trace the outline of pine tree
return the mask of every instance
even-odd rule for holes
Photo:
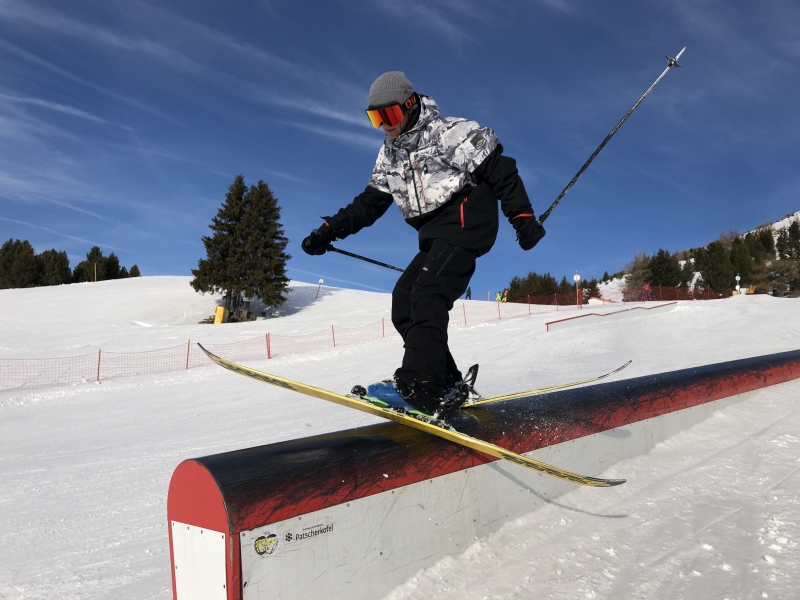
[[[733,272],[740,276],[742,285],[749,281],[751,276],[754,259],[751,255],[750,249],[744,240],[738,238],[733,241],[730,253],[730,260]]]
[[[719,240],[708,244],[704,269],[700,269],[703,279],[714,291],[719,293],[729,288],[733,285],[735,272],[734,274],[729,255],[724,246]]]
[[[650,281],[651,277],[650,266],[650,260],[646,253],[639,251],[635,256],[632,262],[625,267],[626,275],[623,292],[626,299],[630,301],[642,300],[642,289],[644,284]]]
[[[688,287],[693,284],[696,269],[694,259],[690,258],[686,258],[681,268],[681,272],[680,287]]]
[[[800,260],[800,221],[794,220],[788,229],[787,242],[787,253],[790,258],[794,260]]]
[[[650,275],[649,282],[652,285],[658,285],[672,287],[679,285],[681,281],[681,269],[676,255],[671,255],[667,250],[659,249],[655,255],[650,259],[649,264]]]
[[[34,249],[27,240],[22,241],[10,239],[0,247],[0,289],[34,287],[41,276],[41,263],[37,260]]]
[[[135,264],[134,264],[128,273],[127,277],[140,277],[140,271],[137,265]]]
[[[599,282],[596,278],[592,278],[592,279],[585,283],[583,287],[584,290],[583,295],[584,299],[584,303],[588,303],[588,298],[600,298]]]
[[[775,259],[775,243],[772,226],[767,226],[758,230],[758,239],[766,250],[768,259]]]
[[[511,301],[524,299],[528,297],[551,296],[559,292],[559,287],[554,277],[549,272],[541,275],[534,272],[530,272],[525,278],[514,277],[509,284],[509,300]]]
[[[755,264],[760,263],[766,259],[768,254],[767,250],[758,234],[751,232],[745,235],[743,242],[747,247],[749,253]]]
[[[73,281],[78,282],[85,282],[104,281],[105,277],[107,257],[104,256],[101,250],[97,245],[90,249],[86,256],[86,260],[80,262],[75,268],[73,272]]]
[[[575,291],[573,283],[570,283],[565,275],[559,283],[559,287],[558,292],[560,294],[565,294],[574,293]]]
[[[41,264],[41,276],[39,281],[39,285],[48,286],[66,284],[70,283],[72,279],[72,274],[69,265],[69,260],[66,252],[53,249],[40,253],[37,257]]]
[[[238,175],[228,190],[225,200],[210,225],[213,235],[202,237],[208,258],[199,260],[197,269],[192,270],[193,278],[190,284],[198,293],[222,293],[226,299],[226,306],[230,307],[233,300],[241,295],[250,296],[256,295],[267,305],[275,306],[284,303],[289,280],[286,274],[286,263],[290,257],[285,251],[288,242],[280,223],[280,206],[265,181],[260,181],[248,189],[242,175]]]
[[[118,257],[112,252],[106,258],[104,268],[104,279],[107,280],[121,278],[121,271]]]

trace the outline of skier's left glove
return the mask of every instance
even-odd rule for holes
[[[527,251],[531,249],[545,236],[546,232],[542,225],[537,220],[532,212],[528,213],[522,213],[513,218],[511,222],[516,231],[517,239],[520,246],[523,250]]]
[[[326,251],[328,247],[335,237],[329,224],[327,222],[319,228],[312,231],[310,235],[305,238],[302,242],[301,247],[307,254],[316,256],[323,255]]]

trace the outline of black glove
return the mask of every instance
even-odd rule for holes
[[[318,256],[324,254],[334,237],[331,228],[327,222],[318,229],[313,230],[310,235],[303,240],[301,246],[304,251],[308,254]]]
[[[531,249],[545,236],[546,232],[542,225],[536,219],[532,212],[529,214],[523,214],[519,215],[512,220],[512,226],[515,228],[518,242],[521,248],[526,251]]]

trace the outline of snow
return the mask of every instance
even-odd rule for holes
[[[772,223],[772,227],[777,236],[777,231],[778,232],[791,226],[794,221],[800,220],[800,211],[786,215],[785,217],[779,220]]]
[[[626,485],[607,489],[579,488],[482,539],[460,556],[446,557],[391,592],[387,598],[790,598],[800,578],[799,521],[800,476],[800,381],[767,389],[659,445],[650,453],[616,465],[600,476],[628,478]],[[375,418],[271,388],[212,367],[105,382],[0,394],[0,599],[171,599],[165,501],[170,475],[183,459],[374,423]],[[632,358],[624,378],[799,348],[799,300],[758,296],[681,303],[675,311],[545,333],[544,324],[553,313],[450,328],[451,347],[462,368],[480,362],[479,390],[490,395],[559,383],[610,370]],[[280,315],[248,323],[211,326],[196,323],[212,313],[217,299],[193,293],[186,277],[160,277],[0,292],[0,357],[53,357],[103,349],[123,351],[166,347],[185,340],[231,342],[270,332],[283,335],[319,331],[333,324],[356,328],[390,315],[389,295],[331,288],[297,283]],[[399,363],[403,350],[398,337],[253,363],[259,368],[337,391],[388,376]]]

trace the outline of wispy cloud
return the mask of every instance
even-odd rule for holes
[[[0,216],[0,220],[5,222],[20,225],[54,234],[64,238],[79,242],[84,244],[95,245],[99,245],[94,241],[93,241],[71,235],[45,227],[24,221]],[[103,244],[104,247],[110,248],[118,250],[119,248],[107,244]]]
[[[0,0],[0,18],[16,20],[53,31],[60,35],[68,35],[93,42],[110,48],[135,52],[148,55],[172,66],[197,73],[203,70],[203,66],[168,45],[141,36],[134,37],[102,27],[75,20],[51,10],[45,10],[12,0]]]
[[[376,6],[388,14],[394,19],[400,19],[409,24],[420,28],[434,31],[457,47],[474,39],[466,27],[456,22],[455,16],[456,12],[452,10],[442,10],[428,2],[408,2],[399,4],[390,0],[376,0]]]
[[[37,106],[58,112],[78,117],[100,123],[110,123],[110,122],[86,111],[70,106],[35,98],[15,96],[0,92],[0,98],[12,102]]]
[[[337,278],[326,274],[322,274],[315,272],[310,272],[294,268],[290,269],[292,273],[300,273],[311,276],[315,278],[321,278],[327,281],[334,281],[355,286],[358,288],[368,289],[380,292],[388,293],[391,291],[386,288],[382,288],[371,286],[358,282]],[[364,266],[365,269],[369,269],[372,267]],[[375,267],[375,271],[379,268]]]
[[[573,3],[569,2],[569,0],[537,0],[539,4],[543,5],[555,11],[570,15],[575,14],[577,11]]]
[[[279,106],[297,111],[338,121],[366,129],[373,129],[369,121],[364,113],[358,114],[353,114],[339,110],[322,104],[315,100],[308,98],[295,97],[286,95],[281,96],[263,90],[256,97],[258,102],[268,105]]]
[[[313,134],[337,140],[341,142],[360,147],[369,149],[376,152],[378,151],[382,142],[381,138],[377,134],[374,137],[337,129],[297,122],[278,120],[279,123],[309,132]]]
[[[142,2],[134,1],[129,4],[137,6],[140,11],[145,10],[159,16],[161,21],[169,20],[173,26],[177,25],[182,31],[195,39],[199,37],[228,49],[234,50],[238,53],[270,65],[295,72],[305,70],[305,66],[299,63],[285,59],[263,49],[228,36],[199,22],[166,10],[161,7]]]
[[[0,172],[0,188],[5,198],[23,202],[45,203],[54,205],[110,223],[122,224],[96,212],[81,207],[69,202],[53,197],[53,190],[58,188],[54,186],[53,181],[50,174],[45,182],[41,178],[23,179]]]
[[[143,110],[164,118],[168,118],[165,114],[142,102],[134,98],[129,97],[87,80],[80,77],[12,44],[0,39],[0,47],[37,65],[70,80],[78,83]]]

